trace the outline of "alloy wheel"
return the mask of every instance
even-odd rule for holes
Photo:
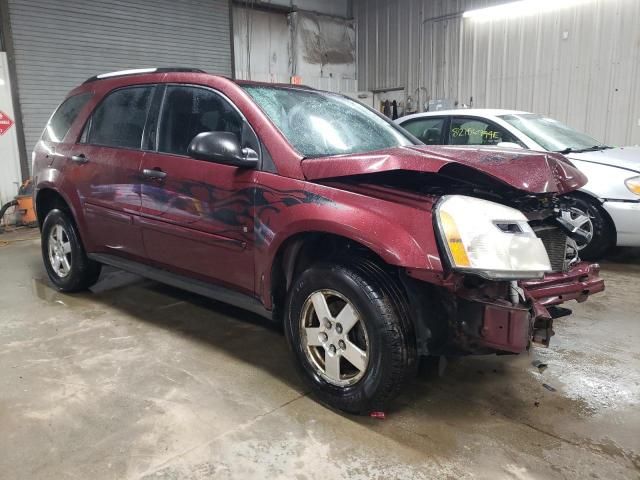
[[[328,382],[336,386],[342,387],[355,384],[365,375],[369,361],[369,342],[363,319],[350,301],[338,292],[333,290],[326,289],[313,292],[306,300],[302,309],[301,322],[301,339],[306,356],[316,372]]]
[[[59,224],[55,224],[50,230],[48,242],[48,254],[50,264],[53,270],[59,277],[63,278],[70,274],[72,261],[71,254],[71,243],[68,234],[63,226]]]

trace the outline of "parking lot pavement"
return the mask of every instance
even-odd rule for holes
[[[617,251],[602,266],[608,290],[583,304],[571,303],[575,315],[556,321],[556,334],[549,349],[534,348],[527,356],[471,357],[450,361],[442,377],[426,367],[382,420],[344,415],[319,405],[295,376],[282,333],[251,314],[120,272],[107,269],[94,291],[71,296],[55,293],[46,280],[34,231],[0,236],[0,426],[0,475],[1,479],[48,478],[116,479],[235,478],[348,478],[352,479],[467,478],[638,478],[640,471],[640,251]]]

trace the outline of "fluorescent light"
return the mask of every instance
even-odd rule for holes
[[[584,2],[587,0],[520,0],[490,7],[473,10],[468,10],[463,13],[463,18],[470,18],[474,20],[491,20],[503,18],[518,17],[530,15],[573,6]]]

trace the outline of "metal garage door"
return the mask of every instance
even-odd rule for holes
[[[71,0],[8,0],[15,55],[16,70],[27,152],[31,152],[50,114],[69,90],[94,74],[121,69],[158,66],[180,66],[200,68],[212,73],[231,75],[231,48],[228,0],[103,0],[99,1]]]

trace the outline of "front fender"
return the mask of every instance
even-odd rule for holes
[[[324,233],[339,236],[362,245],[373,251],[388,264],[410,268],[433,270],[441,267],[436,249],[431,256],[412,234],[385,220],[365,212],[352,212],[359,215],[362,222],[368,222],[372,225],[371,232],[359,228],[349,221],[349,214],[340,215],[344,212],[337,212],[337,218],[330,220],[322,217],[297,219],[288,224],[286,228],[278,233],[269,246],[268,255],[272,261],[284,242],[293,236],[304,233]]]
[[[599,199],[636,200],[639,198],[625,186],[625,180],[638,175],[637,172],[618,167],[572,159],[570,160],[588,177],[588,182],[580,190],[590,195]]]
[[[257,205],[254,229],[256,248],[256,285],[261,285],[261,292],[264,300],[270,300],[264,292],[270,292],[272,267],[278,253],[287,240],[299,234],[315,232],[336,235],[360,244],[374,252],[386,263],[407,268],[442,272],[442,266],[433,227],[431,208],[434,203],[425,200],[421,203],[392,201],[325,185],[299,181],[299,189],[278,190],[279,179],[269,176],[260,187],[268,193],[261,196],[272,200],[267,204]]]

